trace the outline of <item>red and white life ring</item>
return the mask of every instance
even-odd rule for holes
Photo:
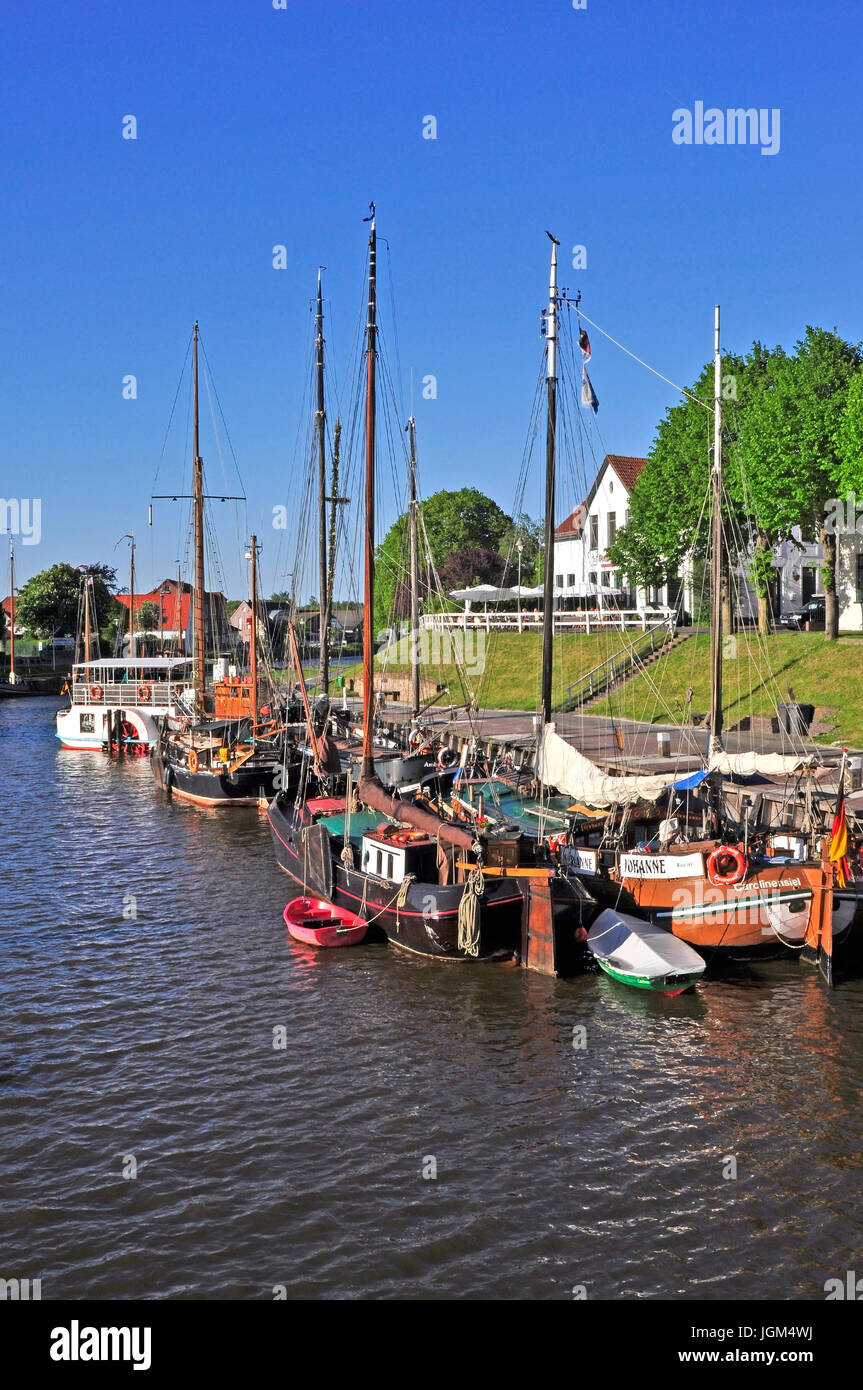
[[[717,886],[731,886],[740,882],[745,878],[748,868],[747,858],[737,847],[728,845],[715,848],[708,857],[706,868],[707,876],[711,883]]]
[[[440,749],[437,758],[437,766],[439,770],[443,771],[451,767],[456,760],[456,756],[452,749],[445,746]]]

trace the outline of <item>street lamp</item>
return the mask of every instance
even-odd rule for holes
[[[518,632],[522,632],[521,588],[522,558],[522,554],[524,546],[522,538],[520,536],[516,542],[516,547],[518,554],[518,593],[517,598],[518,610]]]

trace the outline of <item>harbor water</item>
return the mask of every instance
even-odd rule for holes
[[[156,789],[147,759],[62,752],[53,736],[54,699],[0,701],[4,777],[0,1082],[3,1142],[0,1163],[0,1276],[42,1279],[42,1298],[480,1298],[823,1299],[825,1281],[859,1267],[863,980],[846,978],[832,994],[811,969],[794,961],[741,968],[674,1000],[630,990],[599,974],[553,981],[510,966],[426,963],[379,944],[319,954],[287,940],[282,915],[292,885],[275,867],[264,816],[252,810],[214,813],[167,802]]]

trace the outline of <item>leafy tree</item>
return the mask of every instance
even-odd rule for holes
[[[856,510],[863,508],[863,367],[855,373],[850,383],[843,417],[839,427],[837,445],[838,462],[837,471],[837,497],[845,501],[850,495],[856,503]]]
[[[116,573],[108,567],[99,565],[82,570],[64,562],[55,565],[32,577],[19,591],[16,620],[41,640],[54,635],[76,636],[81,591],[85,574],[92,577],[98,628],[106,626],[117,605],[108,585],[116,582]]]
[[[454,553],[468,550],[489,551],[499,555],[502,541],[514,523],[493,500],[475,488],[464,488],[454,491],[440,490],[421,504],[422,523],[419,527],[421,595],[424,601],[435,598],[424,544],[427,539],[433,565],[438,568]],[[409,613],[409,513],[404,513],[393,524],[376,552],[375,624],[378,629],[386,627],[391,620],[407,617]]]
[[[451,590],[471,587],[478,584],[500,585],[506,559],[496,551],[486,548],[469,547],[465,549],[451,552],[437,570],[442,588],[446,594]]]
[[[160,627],[161,613],[159,605],[151,600],[136,607],[135,622],[136,631],[151,632],[156,630]]]

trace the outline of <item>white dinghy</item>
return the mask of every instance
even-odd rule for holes
[[[706,963],[700,955],[684,941],[651,922],[611,909],[605,909],[597,917],[588,932],[587,945],[603,970],[613,978],[636,988],[647,989],[670,995],[679,994],[694,985],[703,973]]]

